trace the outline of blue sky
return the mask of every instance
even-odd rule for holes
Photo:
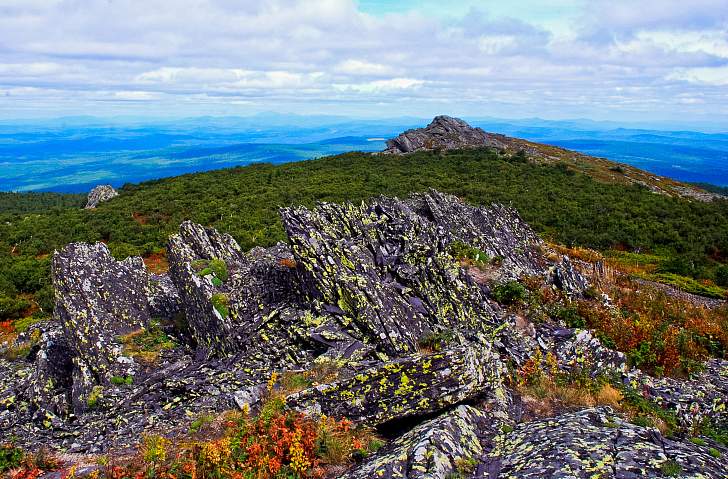
[[[89,114],[103,116],[126,115],[154,116],[245,115],[268,111],[365,117],[430,116],[441,113],[468,116],[608,119],[619,121],[709,121],[728,124],[728,2],[724,0],[578,0],[526,1],[239,0],[0,0],[0,119]]]

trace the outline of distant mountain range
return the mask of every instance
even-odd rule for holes
[[[398,118],[378,120],[357,120],[333,116],[306,117],[293,115],[261,114],[248,117],[200,117],[174,120],[126,118],[110,120],[91,117],[69,117],[51,120],[0,121],[0,191],[52,191],[75,192],[86,191],[98,183],[109,183],[114,185],[256,162],[284,163],[350,151],[378,151],[384,148],[383,138],[390,138],[404,130],[425,125],[429,120],[414,118]],[[584,120],[554,121],[537,119],[505,120],[486,118],[469,118],[470,123],[492,132],[557,146],[633,165],[657,174],[688,182],[703,182],[724,186],[728,185],[728,133],[702,125],[692,125],[705,131],[659,128],[676,126],[666,124],[647,129],[635,125],[625,128],[613,123]]]

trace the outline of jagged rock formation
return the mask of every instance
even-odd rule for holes
[[[107,201],[117,196],[118,196],[118,192],[110,185],[98,185],[91,190],[88,195],[87,202],[84,209],[92,209],[97,207],[99,203]]]
[[[72,401],[74,410],[78,413],[87,407],[86,403],[94,387],[109,382],[113,376],[135,375],[137,369],[134,361],[122,355],[118,337],[147,326],[151,318],[146,291],[148,287],[149,279],[141,258],[135,257],[119,262],[114,259],[105,245],[100,243],[93,245],[74,243],[53,255],[53,277],[58,299],[54,313],[64,332],[67,350],[71,351],[72,373]],[[49,347],[39,358],[51,354],[54,348]],[[47,346],[58,344],[51,340]]]
[[[348,472],[348,477],[444,477],[461,472],[463,461],[473,466],[469,477],[562,477],[568,471],[577,478],[602,471],[609,477],[659,476],[664,461],[676,461],[685,473],[721,478],[728,450],[713,443],[722,460],[680,438],[665,439],[655,431],[625,423],[609,410],[596,409],[520,424],[519,401],[507,385],[507,364],[522,365],[537,352],[555,358],[555,367],[569,373],[594,375],[606,373],[674,412],[686,426],[703,420],[726,421],[728,362],[715,360],[693,382],[653,378],[628,368],[623,354],[604,347],[591,332],[566,328],[561,324],[531,325],[527,331],[492,298],[491,283],[527,276],[538,277],[572,297],[582,294],[590,285],[568,260],[551,252],[514,210],[500,205],[476,207],[434,190],[402,199],[381,197],[359,204],[321,204],[314,208],[284,208],[280,213],[290,242],[244,253],[232,237],[188,221],[168,241],[169,275],[148,275],[139,257],[116,262],[104,245],[72,244],[54,254],[52,266],[58,301],[54,320],[37,325],[17,339],[37,338],[26,361],[0,361],[0,433],[27,447],[49,446],[76,452],[108,451],[133,445],[143,433],[185,431],[192,415],[257,405],[273,372],[307,369],[324,360],[339,366],[337,379],[290,395],[287,407],[348,419],[383,428],[406,417],[411,423],[432,418],[401,434],[380,452]],[[174,343],[149,365],[129,352],[124,337],[160,327]],[[482,281],[456,257],[456,246],[465,244],[487,254],[488,281]]]
[[[505,145],[501,141],[498,135],[487,133],[479,128],[473,128],[461,119],[444,116],[436,116],[428,126],[424,128],[408,130],[395,138],[387,141],[387,147],[383,153],[388,154],[401,154],[424,150],[441,150],[480,147],[492,147],[503,149]]]

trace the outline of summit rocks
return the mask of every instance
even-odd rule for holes
[[[443,150],[478,147],[491,147],[499,149],[505,149],[501,135],[487,133],[479,128],[474,128],[461,119],[445,116],[436,116],[429,125],[423,128],[409,130],[386,142],[387,146],[383,154],[401,154],[424,150]]]

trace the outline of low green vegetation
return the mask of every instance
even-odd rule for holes
[[[212,305],[222,318],[227,318],[229,315],[229,300],[227,296],[223,293],[217,293],[212,295],[211,300]]]
[[[176,345],[173,339],[168,336],[158,321],[152,321],[147,327],[122,336],[120,340],[124,348],[123,350],[125,355],[132,357],[148,365],[155,364],[158,360],[160,354],[166,350],[173,349]],[[133,381],[131,377],[127,377],[123,380],[129,384]]]
[[[610,249],[645,253],[664,258],[660,273],[672,273],[702,281],[716,282],[728,275],[724,268],[728,260],[728,201],[698,202],[657,195],[645,187],[603,183],[561,165],[537,165],[485,149],[434,153],[424,152],[395,158],[356,153],[284,165],[261,164],[187,175],[121,187],[119,197],[93,210],[83,210],[81,196],[7,195],[0,197],[0,321],[12,321],[30,314],[35,305],[42,316],[50,314],[53,302],[49,254],[71,241],[104,241],[116,257],[157,254],[185,218],[230,233],[245,250],[257,245],[266,246],[285,239],[277,208],[292,205],[312,206],[318,201],[358,201],[381,194],[402,196],[432,187],[458,196],[476,205],[500,202],[513,205],[533,228],[550,241],[569,246],[579,245],[605,251]],[[213,277],[225,282],[221,269]]]
[[[672,460],[666,460],[661,466],[661,472],[666,476],[671,477],[675,477],[682,473],[682,468],[676,461]]]
[[[526,301],[528,295],[528,291],[526,287],[517,281],[512,280],[507,282],[495,285],[492,289],[491,294],[494,300],[501,304],[510,305]]]
[[[429,352],[437,352],[448,346],[446,345],[454,339],[454,333],[450,330],[443,330],[441,331],[434,331],[425,335],[418,340],[418,345],[421,350]]]
[[[103,398],[103,394],[104,390],[102,386],[98,385],[93,387],[88,396],[86,400],[86,405],[87,403],[88,408],[93,409],[99,405],[99,401]]]
[[[4,473],[9,470],[17,468],[21,466],[24,456],[23,450],[10,444],[0,445],[0,473]]]
[[[211,275],[220,281],[220,284],[228,280],[228,273],[227,264],[222,260],[216,258],[209,260],[197,260],[192,263],[192,267],[196,270],[199,276],[206,276]]]
[[[113,376],[110,380],[111,383],[118,386],[128,385],[132,385],[133,383],[133,377],[131,376]]]
[[[486,253],[472,246],[462,242],[457,241],[450,244],[450,250],[453,256],[462,262],[466,262],[478,266],[483,266],[489,263],[491,259]]]

